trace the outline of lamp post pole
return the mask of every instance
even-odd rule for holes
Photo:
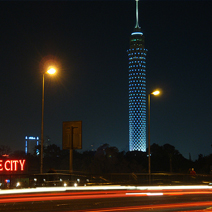
[[[149,93],[148,96],[148,167],[149,181],[151,180],[151,176],[150,178],[151,172],[151,162],[150,153],[151,155],[150,150],[150,97],[151,93]]]
[[[148,170],[149,180],[149,184],[151,184],[151,158],[150,143],[150,102],[151,94],[154,95],[158,95],[161,93],[159,92],[161,91],[158,90],[154,91],[148,94]]]
[[[46,73],[43,73],[43,78],[42,93],[42,112],[41,127],[41,152],[40,150],[41,157],[40,172],[42,175],[43,171],[43,150],[44,138],[43,134],[44,128],[44,74]]]
[[[54,67],[50,66],[49,66],[47,71],[43,73],[43,77],[42,92],[42,111],[41,126],[41,145],[40,156],[41,156],[40,171],[41,175],[43,172],[43,154],[44,138],[44,132],[43,134],[44,128],[44,76],[46,73],[51,74],[51,75],[56,73],[56,69]]]

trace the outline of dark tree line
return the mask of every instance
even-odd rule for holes
[[[108,144],[104,144],[95,151],[85,151],[81,153],[77,151],[73,151],[73,167],[74,171],[85,173],[99,174],[112,173],[148,173],[148,160],[147,153],[142,152],[138,151],[128,152],[119,152],[118,148],[111,146]],[[188,173],[189,168],[194,168],[197,173],[202,174],[210,174],[212,167],[212,154],[205,156],[200,154],[197,160],[193,161],[182,156],[178,150],[176,150],[174,146],[167,144],[160,146],[157,144],[151,144],[151,171],[156,173],[159,172],[184,173],[184,174]],[[53,144],[44,148],[44,172],[48,172],[50,170],[69,170],[69,150],[61,150],[57,145]],[[40,158],[35,154],[31,155],[31,154],[24,155],[26,154],[22,151],[16,151],[10,154],[10,158],[25,158],[27,161],[27,171],[33,173],[39,172],[40,168]],[[10,149],[2,146],[0,149],[1,153],[4,154],[4,150],[8,153]],[[35,148],[39,148],[39,146]]]

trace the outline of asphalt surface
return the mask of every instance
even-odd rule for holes
[[[196,210],[203,211],[201,210],[209,211],[212,206],[212,192],[209,194],[186,194],[184,195],[180,194],[164,196],[143,196],[111,197],[109,192],[105,192],[105,197],[99,198],[92,197],[92,192],[86,194],[88,197],[84,198],[83,192],[80,192],[80,199],[78,199],[79,195],[70,195],[74,198],[70,199],[64,199],[70,196],[67,192],[62,193],[54,193],[52,198],[52,193],[39,194],[34,197],[33,198],[33,194],[30,196],[26,194],[25,196],[17,195],[6,195],[1,197],[0,211],[28,212],[32,212],[37,211],[37,212],[58,211],[190,211],[198,211]],[[91,198],[89,198],[90,194]]]

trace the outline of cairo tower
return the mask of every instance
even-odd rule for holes
[[[139,25],[138,10],[138,0],[136,0],[136,22],[134,30],[130,37],[130,46],[128,51],[129,63],[129,151],[141,151],[146,152],[146,55],[147,49],[145,49],[145,39]]]

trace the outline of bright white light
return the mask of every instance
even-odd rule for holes
[[[67,185],[67,183],[64,183],[64,187],[68,186]]]
[[[55,74],[56,72],[55,68],[51,67],[49,67],[49,69],[47,71],[48,74]]]
[[[126,195],[136,195],[140,196],[138,195],[145,196],[143,195],[150,196],[161,196],[164,194],[162,193],[126,193]]]
[[[16,187],[20,186],[20,182],[17,182],[16,185]]]
[[[138,187],[134,186],[126,186],[115,185],[111,186],[80,186],[76,187],[70,186],[63,187],[65,186],[57,187],[42,187],[32,188],[18,189],[14,189],[0,190],[0,195],[7,194],[29,193],[31,193],[51,192],[63,191],[80,190],[123,190],[142,190],[146,191],[151,190],[159,191],[164,190],[169,190],[176,189],[174,190],[187,189],[211,189],[211,186],[207,185],[202,185],[188,186],[184,185],[180,186],[142,186]],[[149,193],[151,192],[147,193],[145,194],[151,194]]]
[[[77,187],[79,185],[76,183],[74,183],[74,187]]]
[[[161,93],[159,92],[161,91],[157,90],[151,93],[151,94],[155,95],[159,95]]]
[[[37,178],[34,178],[35,183],[37,180]]]
[[[147,196],[159,196],[163,195],[163,193],[147,193]]]

